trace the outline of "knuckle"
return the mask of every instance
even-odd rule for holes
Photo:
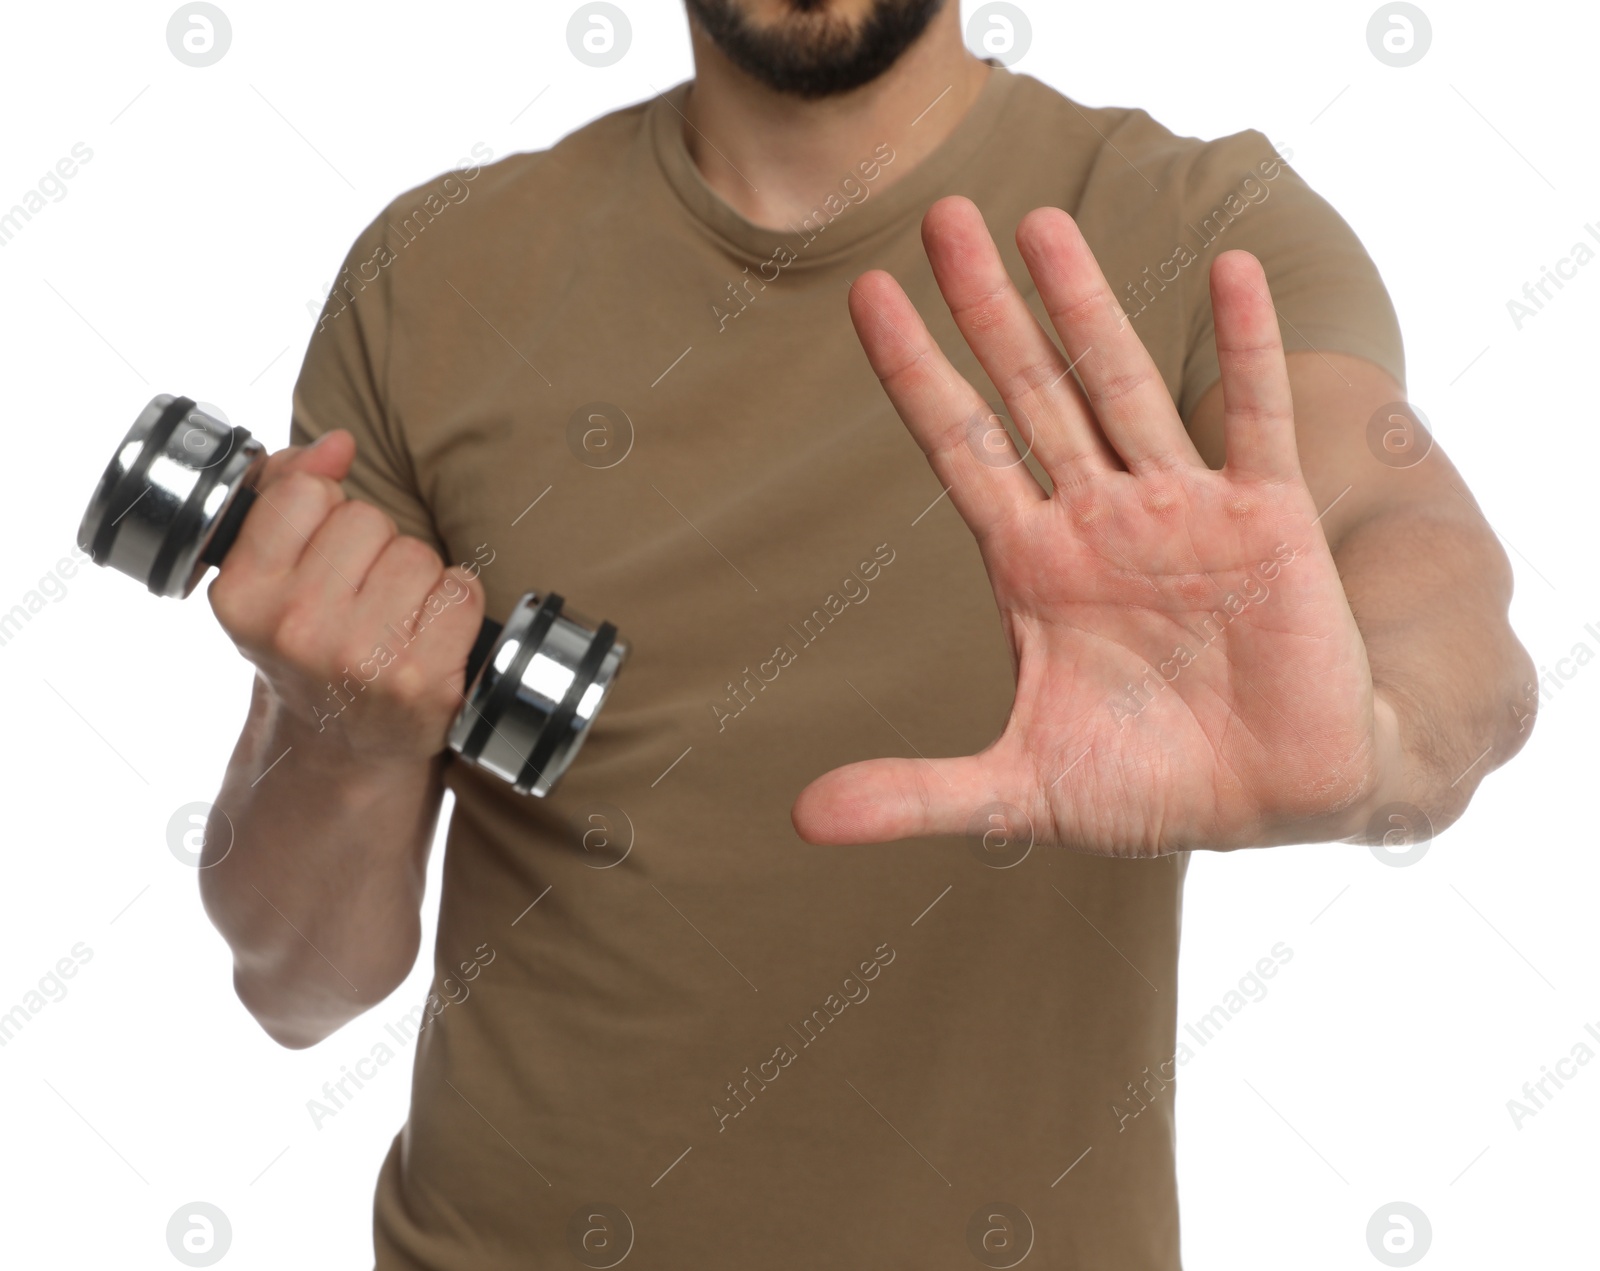
[[[441,572],[442,562],[434,548],[419,538],[397,533],[385,548],[385,555],[391,558],[392,565],[405,575],[410,576],[434,578]]]
[[[451,576],[459,582],[459,590],[455,592],[454,598],[469,608],[482,608],[486,603],[486,593],[481,580],[476,577],[458,573]]]
[[[968,298],[952,309],[952,315],[960,326],[979,332],[985,332],[1003,324],[1006,318],[1012,289],[1009,280]]]
[[[1053,322],[1070,327],[1103,318],[1109,311],[1108,298],[1097,289],[1065,300],[1048,311]]]
[[[403,659],[395,664],[386,684],[386,690],[393,701],[404,709],[415,710],[427,703],[431,696],[432,683],[425,670],[412,659]]]
[[[344,498],[337,484],[312,474],[293,472],[263,490],[262,496],[272,511],[266,517],[251,516],[246,524],[257,523],[265,536],[278,539],[298,539],[324,522],[328,515]]]
[[[272,601],[270,587],[255,575],[225,564],[208,586],[207,599],[220,626],[239,645],[260,643],[264,624],[263,617],[269,610]]]
[[[1015,369],[1003,385],[999,385],[1003,396],[1026,400],[1046,397],[1046,390],[1064,382],[1065,364],[1058,356],[1048,355],[1042,358],[1033,357]]]
[[[232,575],[220,571],[207,587],[207,598],[214,614],[224,629],[231,630],[239,621],[241,597],[237,582]]]
[[[326,497],[327,479],[301,471],[290,471],[273,483],[273,492],[282,499],[295,503],[308,503]]]
[[[304,669],[314,668],[323,661],[324,645],[324,623],[321,613],[312,606],[292,603],[283,609],[273,629],[269,642],[272,653],[289,665]]]
[[[1151,382],[1152,376],[1148,369],[1141,368],[1136,370],[1110,372],[1103,375],[1095,387],[1094,395],[1101,403],[1113,403],[1137,393]]]
[[[329,520],[336,519],[341,531],[360,536],[379,536],[392,537],[398,530],[389,514],[369,503],[356,499],[349,499],[337,506],[330,514]]]

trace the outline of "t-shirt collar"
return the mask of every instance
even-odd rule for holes
[[[773,229],[753,224],[709,187],[686,147],[683,106],[692,82],[687,80],[661,93],[647,108],[647,125],[663,175],[688,214],[738,255],[764,261],[784,244],[798,257],[792,268],[835,257],[911,212],[920,213],[950,189],[951,181],[997,131],[1018,76],[992,60],[990,74],[974,103],[954,130],[909,173],[879,192],[855,168],[840,173],[838,185],[830,191],[819,191],[812,226],[825,225],[823,232],[805,228],[798,217],[790,229]],[[863,164],[879,160],[871,151],[860,158]]]

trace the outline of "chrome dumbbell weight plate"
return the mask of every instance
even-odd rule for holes
[[[128,431],[99,482],[79,527],[78,542],[95,562],[136,578],[159,596],[188,597],[210,566],[221,564],[255,498],[266,452],[247,430],[218,421],[187,398],[164,394],[152,399]],[[561,596],[529,592],[521,598],[504,627],[486,617],[466,666],[466,705],[453,723],[446,741],[453,752],[509,782],[521,793],[544,796],[570,765],[629,651],[610,623],[593,624],[565,608]]]
[[[595,626],[564,606],[563,597],[528,593],[519,601],[468,688],[468,701],[451,728],[447,744],[465,759],[512,783],[519,792],[544,796],[572,762],[627,656],[628,647],[608,621]]]
[[[188,596],[211,565],[219,562],[249,505],[253,484],[266,460],[265,448],[244,429],[227,425],[199,409],[191,399],[164,394],[153,399],[130,428],[105,471],[80,524],[77,543],[96,561],[142,581],[155,594],[179,598]]]

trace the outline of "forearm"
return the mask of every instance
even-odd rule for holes
[[[1534,677],[1532,662],[1508,624],[1513,575],[1503,550],[1476,508],[1460,497],[1458,507],[1436,504],[1402,505],[1366,518],[1344,531],[1333,553],[1368,654],[1378,711],[1379,780],[1371,794],[1349,817],[1345,837],[1367,837],[1366,819],[1388,804],[1406,803],[1421,811],[1429,825],[1413,829],[1421,837],[1441,831],[1460,816],[1480,781],[1517,752],[1528,737],[1536,702],[1526,692]]]
[[[418,951],[426,857],[443,795],[442,759],[365,761],[342,746],[332,724],[323,732],[280,709],[258,677],[247,722],[235,749],[207,828],[207,856],[200,877],[204,907],[234,953],[236,991],[248,1009],[276,1041],[295,1047],[313,1044],[387,996],[408,974]]]

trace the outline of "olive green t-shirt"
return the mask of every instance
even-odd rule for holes
[[[344,426],[360,443],[349,487],[456,562],[481,561],[490,615],[502,619],[524,590],[558,590],[578,613],[615,622],[634,650],[584,749],[549,799],[531,799],[458,762],[447,769],[456,800],[448,834],[429,1021],[417,1041],[411,1112],[377,1180],[375,1243],[380,1271],[463,1271],[627,1264],[656,1271],[1010,1266],[1169,1271],[1179,1265],[1174,1145],[1177,962],[1185,855],[1130,862],[1011,842],[929,838],[884,846],[810,847],[795,835],[788,812],[801,787],[836,764],[883,755],[957,756],[981,749],[1002,730],[1014,691],[1011,659],[976,545],[876,381],[847,317],[848,282],[874,266],[898,278],[961,373],[999,404],[940,299],[918,236],[922,212],[947,193],[974,199],[1031,306],[1045,319],[1012,238],[1019,218],[1042,204],[1073,213],[1186,418],[1217,374],[1206,283],[1215,253],[1245,247],[1263,261],[1289,346],[1361,354],[1404,381],[1400,333],[1384,286],[1354,232],[1253,130],[1211,142],[1176,136],[1139,109],[1082,107],[1030,77],[995,67],[975,104],[931,157],[902,172],[905,131],[882,138],[787,230],[757,228],[712,192],[689,157],[679,107],[688,86],[595,120],[550,149],[456,170],[395,200],[356,241],[310,345],[294,395],[294,441]]]

